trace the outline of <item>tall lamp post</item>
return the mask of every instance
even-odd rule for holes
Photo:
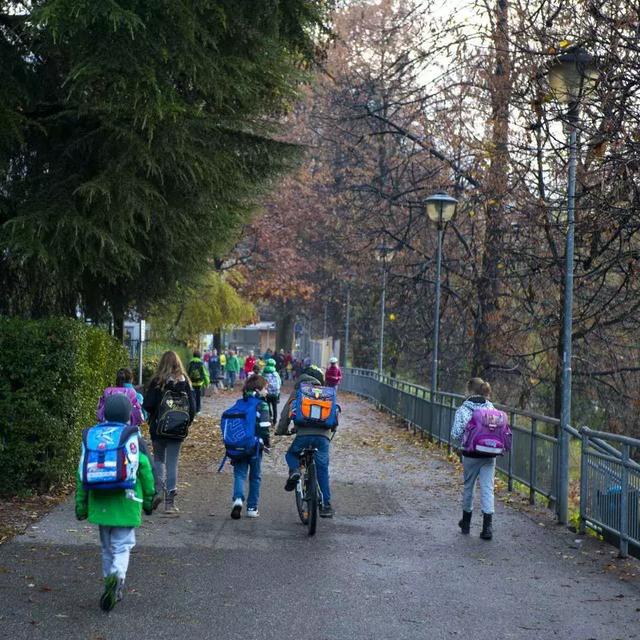
[[[380,326],[380,335],[378,361],[378,373],[381,378],[383,374],[384,338],[386,307],[386,296],[387,274],[389,264],[393,258],[395,251],[384,242],[380,246],[376,247],[375,252],[376,259],[382,264],[382,282],[381,303]]]
[[[571,420],[571,397],[572,371],[571,367],[572,345],[574,258],[575,204],[577,154],[577,134],[580,103],[585,94],[592,89],[598,75],[593,56],[580,47],[572,47],[556,57],[548,70],[549,83],[554,99],[567,106],[567,120],[569,132],[568,185],[567,196],[567,227],[565,251],[565,269],[563,306],[562,363],[562,383],[560,429],[558,436],[559,449],[558,462],[558,519],[561,524],[566,524],[568,520],[569,458],[569,435],[568,430]]]
[[[444,225],[454,217],[456,210],[457,200],[442,191],[428,197],[425,202],[426,213],[429,219],[437,224],[437,245],[435,291],[435,301],[431,377],[431,395],[432,401],[437,390],[438,382],[438,364],[440,313],[442,248]]]
[[[345,369],[348,365],[348,355],[350,332],[350,324],[351,302],[351,285],[352,284],[348,283],[346,293],[346,311],[345,318],[344,341],[344,357],[343,366]]]

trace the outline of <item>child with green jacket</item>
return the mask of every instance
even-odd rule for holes
[[[75,512],[78,520],[85,520],[98,525],[102,552],[102,567],[104,582],[104,591],[100,599],[100,605],[103,610],[110,611],[123,596],[126,575],[130,553],[136,542],[135,529],[141,525],[142,519],[141,514],[142,510],[151,516],[155,489],[151,463],[147,455],[140,450],[136,484],[133,490],[118,489],[86,490],[83,486],[79,469],[78,469],[75,503]],[[131,403],[125,395],[119,394],[107,398],[105,405],[105,421],[128,424],[131,411]]]

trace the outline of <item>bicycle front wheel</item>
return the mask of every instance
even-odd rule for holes
[[[307,524],[308,528],[308,535],[313,536],[316,532],[319,504],[319,493],[317,479],[317,474],[315,462],[313,462],[308,466],[307,473],[307,479],[305,489],[305,495],[308,512],[308,520]]]
[[[308,509],[308,504],[304,496],[303,479],[301,478],[298,482],[295,491],[295,495],[296,505],[299,517],[303,525],[307,525],[309,512]]]

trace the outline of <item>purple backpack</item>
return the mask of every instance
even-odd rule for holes
[[[98,422],[103,422],[105,419],[104,415],[106,398],[116,394],[123,394],[127,396],[130,401],[132,406],[130,424],[135,426],[139,426],[143,424],[144,418],[140,404],[138,400],[136,391],[132,388],[122,387],[107,387],[104,391],[99,401],[96,413]]]
[[[503,412],[496,409],[481,408],[474,411],[470,420],[466,425],[462,441],[463,451],[469,453],[482,453],[494,455],[501,455],[511,450],[512,440],[512,433],[508,423],[507,415]]]

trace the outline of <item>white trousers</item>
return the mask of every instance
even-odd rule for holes
[[[111,527],[100,525],[99,531],[102,553],[102,562],[103,578],[114,573],[121,579],[125,579],[128,566],[131,549],[135,546],[136,541],[135,534],[135,528],[131,527]]]

